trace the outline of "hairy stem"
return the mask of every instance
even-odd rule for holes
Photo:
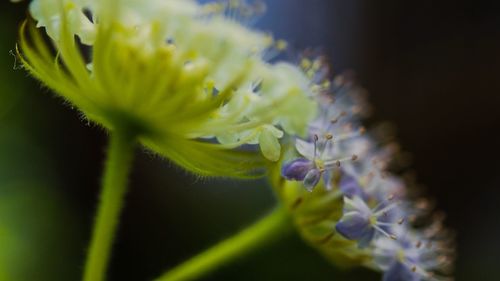
[[[236,258],[241,257],[264,246],[292,230],[286,209],[280,207],[254,224],[235,235],[219,243],[169,271],[155,280],[157,281],[177,281],[194,280],[210,273],[218,268],[236,260]]]
[[[128,177],[131,168],[134,152],[135,136],[124,131],[116,131],[111,134],[107,158],[104,171],[100,201],[94,226],[93,233],[86,262],[83,281],[104,281],[106,270],[120,214],[123,207],[125,193],[127,189]]]

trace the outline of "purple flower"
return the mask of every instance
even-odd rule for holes
[[[444,241],[436,240],[428,240],[425,235],[416,233],[404,227],[399,227],[395,229],[399,237],[396,241],[385,237],[381,237],[374,242],[374,262],[380,269],[384,271],[383,281],[408,281],[431,280],[446,280],[443,276],[439,276],[439,272],[445,271],[450,262],[446,249],[439,244]]]
[[[341,177],[339,185],[341,191],[342,191],[343,195],[352,198],[355,196],[357,196],[365,200],[366,200],[368,196],[361,186],[356,178],[348,174],[344,171],[342,171]]]
[[[300,139],[296,139],[296,149],[303,157],[291,161],[285,164],[281,169],[282,176],[288,180],[303,181],[304,185],[308,191],[312,191],[322,178],[327,188],[331,190],[332,184],[332,173],[333,169],[338,169],[341,163],[347,161],[354,161],[357,157],[353,155],[348,157],[340,158],[334,158],[332,136],[328,135],[321,140],[315,134],[313,144]]]
[[[421,279],[419,275],[412,271],[412,268],[410,268],[406,265],[403,263],[396,261],[395,261],[384,274],[382,280],[385,281],[420,281]]]
[[[383,202],[373,209],[370,209],[363,199],[357,196],[350,198],[346,195],[344,198],[344,204],[343,215],[339,222],[335,226],[336,231],[349,240],[356,240],[360,248],[367,247],[375,237],[377,233],[379,233],[392,239],[396,239],[396,236],[390,233],[390,227],[403,222],[400,219],[397,223],[393,222],[393,216],[391,211],[397,206],[395,203],[391,203]]]

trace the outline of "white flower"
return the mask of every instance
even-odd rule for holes
[[[135,127],[143,144],[190,170],[202,174],[219,174],[231,168],[231,173],[247,173],[246,160],[231,156],[229,152],[245,144],[259,144],[263,155],[270,160],[277,161],[281,154],[280,138],[285,134],[305,133],[309,121],[315,115],[316,103],[311,97],[308,80],[298,68],[286,63],[270,64],[261,58],[274,43],[267,34],[249,29],[221,13],[208,14],[203,6],[189,0],[118,0],[114,1],[78,0],[34,0],[29,8],[39,27],[44,27],[54,42],[58,55],[52,55],[39,35],[34,33],[33,47],[25,38],[21,39],[21,58],[26,68],[35,76],[84,113],[86,117],[112,130],[126,123]],[[74,39],[75,35],[88,46],[89,54],[83,52]],[[221,142],[202,141],[214,137]],[[230,158],[231,164],[220,165]],[[191,159],[196,155],[200,159]]]

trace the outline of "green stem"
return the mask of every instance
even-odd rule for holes
[[[104,280],[107,266],[120,214],[123,207],[125,193],[127,189],[128,177],[131,168],[134,152],[135,136],[126,132],[118,131],[112,133],[104,172],[100,201],[94,226],[92,238],[86,262],[83,281],[100,281]]]
[[[249,253],[272,242],[292,229],[287,212],[284,208],[277,208],[271,213],[253,225],[245,229],[239,233],[223,241],[180,265],[155,280],[158,281],[177,281],[194,280],[212,272],[218,268],[232,262],[237,258]]]

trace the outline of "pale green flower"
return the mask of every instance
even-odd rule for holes
[[[211,6],[203,6],[188,0],[152,0],[148,1],[130,0],[101,1],[93,0],[34,0],[29,7],[38,27],[44,27],[54,43],[55,54],[33,27],[29,39],[22,28],[19,54],[25,66],[33,75],[82,112],[89,119],[111,130],[133,127],[143,144],[189,170],[202,175],[246,176],[264,164],[254,152],[236,149],[244,144],[259,145],[264,156],[271,161],[279,160],[281,153],[280,138],[285,134],[304,134],[309,121],[315,116],[316,103],[311,99],[310,82],[298,68],[288,63],[270,64],[261,58],[271,48],[281,48],[282,42],[275,42],[269,35],[251,30],[220,12],[209,12]]]
[[[30,12],[37,21],[37,27],[46,27],[46,31],[52,38],[59,39],[61,32],[62,17],[60,12],[62,4],[64,8],[66,18],[65,22],[69,31],[73,34],[77,34],[84,44],[91,44],[95,39],[96,28],[89,18],[85,16],[83,9],[88,7],[90,2],[85,0],[67,1],[63,5],[59,0],[46,0],[44,1],[33,1],[30,6]]]

